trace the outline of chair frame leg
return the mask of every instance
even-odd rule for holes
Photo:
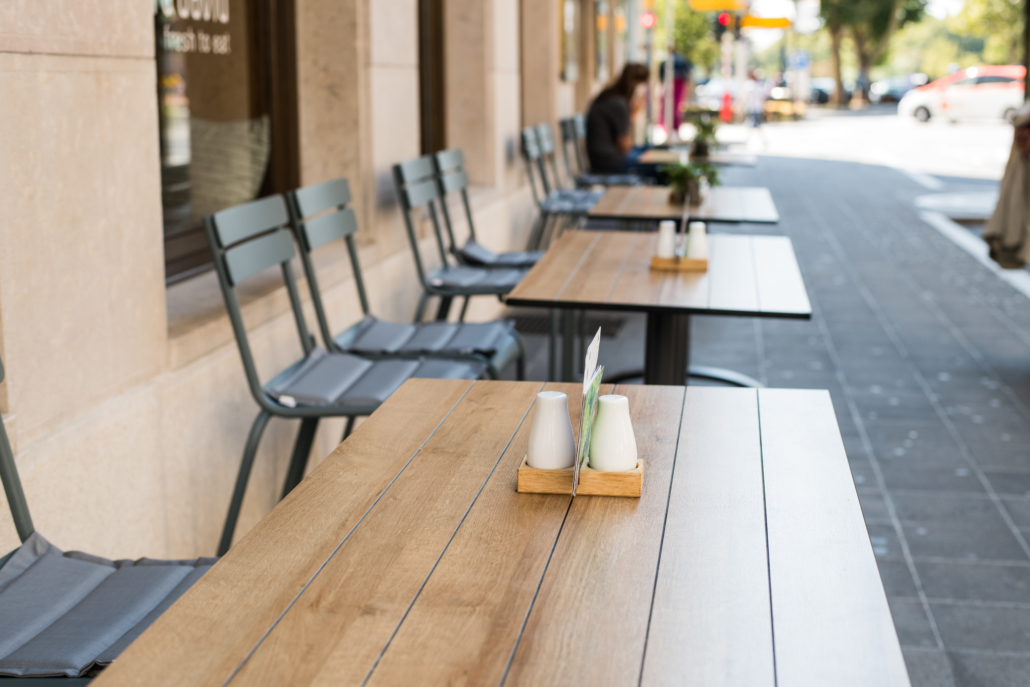
[[[423,291],[420,298],[416,311],[414,319],[414,323],[421,323],[423,319],[426,306],[428,301],[429,295],[427,292]]]
[[[458,322],[464,322],[466,314],[469,304],[471,296],[465,296],[464,298],[462,307],[459,315]]]
[[[436,321],[447,321],[453,298],[452,296],[441,296],[436,316]]]
[[[349,436],[352,433],[355,421],[355,416],[348,416],[346,422],[345,427],[341,442],[346,440]]]
[[[249,433],[231,501],[217,552],[217,556],[224,556],[231,546],[232,541],[255,456],[263,433],[271,416],[267,411],[262,410],[255,419]]]
[[[555,309],[551,309],[549,315],[550,324],[548,358],[548,381],[557,381],[557,338],[558,314]]]
[[[284,498],[302,481],[319,422],[319,418],[304,418],[301,423],[285,479],[281,498]]]

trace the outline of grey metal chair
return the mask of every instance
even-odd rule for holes
[[[484,267],[521,267],[525,268],[532,267],[543,255],[543,251],[525,251],[497,253],[486,248],[477,242],[473,217],[467,191],[469,179],[465,169],[465,161],[463,152],[457,148],[436,153],[433,158],[441,195],[440,203],[451,251],[462,264]],[[469,239],[459,248],[456,243],[454,230],[446,200],[449,194],[458,193],[461,197],[469,232]]]
[[[0,677],[0,684],[41,686],[59,682],[68,686],[89,684],[89,676],[112,661],[217,561],[209,558],[180,561],[166,561],[147,559],[114,561],[80,552],[62,552],[35,531],[4,425],[0,417],[0,474],[21,546],[0,559]],[[0,360],[0,382],[5,374]]]
[[[297,418],[301,422],[282,492],[284,498],[302,479],[319,420],[326,417],[347,417],[346,437],[355,418],[369,415],[409,377],[476,379],[484,372],[486,364],[481,362],[442,360],[404,359],[375,361],[345,353],[329,352],[316,346],[306,324],[291,262],[296,253],[286,204],[282,196],[274,195],[205,217],[204,225],[225,303],[240,352],[249,388],[260,409],[249,433],[219,547],[220,555],[229,549],[258,444],[270,417]],[[250,348],[236,289],[242,281],[277,265],[287,290],[304,357],[262,385]]]
[[[532,127],[536,137],[539,154],[537,161],[541,182],[546,193],[553,193],[577,204],[577,212],[588,212],[605,193],[584,188],[566,188],[563,183],[556,156],[556,149],[551,125],[545,122]],[[575,181],[571,180],[574,187]]]
[[[400,201],[411,246],[423,292],[415,316],[415,322],[421,322],[428,299],[434,296],[441,298],[436,320],[446,320],[453,298],[465,298],[459,320],[464,319],[469,299],[475,296],[492,295],[500,298],[511,291],[525,275],[525,270],[513,268],[494,269],[450,264],[434,202],[441,196],[432,157],[426,156],[394,165],[393,178]],[[422,208],[429,216],[442,267],[429,272],[424,266],[419,248],[417,234],[412,217],[412,210]]]
[[[562,153],[568,178],[574,179],[577,186],[586,187],[601,185],[607,186],[620,185],[642,185],[646,183],[644,179],[638,175],[632,174],[602,174],[588,172],[583,147],[586,136],[586,120],[584,115],[579,114],[559,121]]]
[[[380,320],[371,314],[354,236],[357,229],[357,219],[353,209],[348,206],[352,199],[348,181],[342,178],[288,192],[286,197],[290,215],[323,341],[328,349],[373,358],[404,358],[419,357],[467,360],[487,363],[489,375],[494,378],[512,362],[516,363],[518,380],[524,379],[525,365],[524,347],[512,321],[499,321],[480,323],[458,323],[440,322],[405,324]],[[332,335],[311,253],[333,240],[345,241],[364,318],[336,335]]]

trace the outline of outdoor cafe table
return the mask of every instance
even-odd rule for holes
[[[588,218],[630,221],[651,221],[670,220],[681,221],[686,213],[683,205],[669,203],[670,187],[654,186],[611,186],[588,213]],[[763,187],[735,187],[717,186],[709,189],[708,196],[700,205],[689,207],[689,220],[713,222],[731,222],[778,223],[779,216],[769,190]]]
[[[686,685],[758,687],[905,687],[909,680],[827,391],[621,386],[613,390],[628,397],[639,455],[646,465],[641,498],[518,494],[515,475],[527,449],[535,395],[544,388],[568,393],[575,426],[582,385],[456,380],[409,380],[97,679],[94,687],[133,685],[592,685]]]
[[[757,156],[746,153],[738,153],[725,151],[711,150],[708,155],[689,159],[690,150],[685,148],[662,149],[653,148],[643,152],[638,159],[638,162],[646,164],[672,164],[688,162],[705,163],[720,166],[743,166],[754,167],[757,163]]]
[[[573,310],[606,310],[647,312],[644,383],[682,385],[689,365],[689,327],[691,315],[723,315],[810,319],[811,307],[791,243],[788,237],[708,234],[709,263],[707,272],[651,271],[650,262],[658,236],[653,233],[584,230],[564,233],[505,299],[509,305],[562,309],[566,311],[566,333],[572,329],[569,320]],[[711,367],[692,366],[691,374],[748,386],[759,386],[758,382],[738,373]],[[563,336],[563,380],[572,380],[572,336]]]

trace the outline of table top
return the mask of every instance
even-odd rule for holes
[[[689,161],[697,163],[705,163],[722,166],[757,166],[757,156],[753,154],[711,150],[707,156],[695,158]],[[647,164],[672,164],[681,163],[685,156],[689,156],[689,148],[671,149],[661,149],[653,148],[643,152],[640,156],[638,161]]]
[[[566,231],[505,299],[509,305],[536,307],[655,312],[811,319],[811,307],[790,239],[786,237],[714,234],[708,234],[709,262],[707,272],[679,272],[650,270],[650,261],[655,249],[658,234],[650,232],[589,231]]]
[[[578,400],[581,384],[410,379],[97,679],[94,685],[346,685],[475,684],[576,685],[905,686],[910,684],[827,391],[623,386],[613,390],[628,397],[639,455],[647,464],[641,498],[518,494],[516,473],[526,451],[536,395],[542,389],[558,389]]]
[[[689,209],[690,220],[720,222],[735,222],[778,223],[779,216],[769,190],[763,187],[732,187],[718,186],[710,189],[704,202]],[[633,220],[658,220],[669,219],[680,220],[685,212],[682,204],[671,204],[668,199],[670,188],[658,186],[611,186],[589,212],[588,217],[595,218]]]

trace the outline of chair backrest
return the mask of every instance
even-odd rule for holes
[[[334,240],[343,239],[346,244],[362,311],[366,315],[370,312],[354,235],[358,228],[356,214],[348,205],[353,200],[348,181],[341,178],[289,192],[286,197],[290,218],[300,249],[301,262],[304,269],[323,340],[329,348],[333,337],[329,326],[311,254],[315,250]]]
[[[537,133],[535,127],[526,127],[521,130],[522,154],[525,163],[529,183],[534,200],[539,206],[550,192],[545,174],[539,182],[536,177],[541,174],[542,167],[541,153],[537,137]],[[541,190],[537,191],[539,183]]]
[[[562,188],[563,184],[557,162],[555,145],[552,128],[550,123],[544,122],[539,124],[535,127],[541,155],[540,159],[541,173],[545,181],[545,188],[551,189],[547,182],[548,173],[546,167],[550,165],[550,174],[553,175],[553,187],[556,189]]]
[[[445,196],[456,192],[460,194],[468,225],[470,238],[475,241],[476,237],[467,190],[469,183],[468,175],[465,169],[465,159],[462,149],[452,149],[439,152],[433,155],[441,197],[440,204],[445,226],[450,240],[452,252],[457,252],[457,246],[455,241],[453,227]]]
[[[583,172],[582,168],[578,166],[579,160],[576,158],[576,165],[573,164],[573,159],[576,154],[575,152],[578,148],[575,130],[575,124],[573,118],[567,118],[559,120],[559,127],[561,135],[561,147],[566,173],[569,179],[575,180],[576,176]],[[573,152],[570,155],[570,148]]]
[[[573,127],[575,138],[575,146],[574,148],[579,168],[581,172],[585,172],[589,171],[585,150],[585,145],[587,133],[587,120],[584,114],[580,113],[572,116]]]
[[[34,533],[34,528],[15,463],[14,456],[2,418],[0,416],[0,476],[15,526],[21,542],[25,541]],[[2,360],[0,360],[0,383],[4,378],[4,370]]]
[[[438,217],[436,212],[435,201],[440,198],[440,190],[436,175],[436,166],[431,156],[424,156],[415,159],[395,164],[392,171],[395,186],[401,205],[406,227],[420,279],[424,287],[428,289],[428,280],[422,262],[418,246],[418,240],[411,214],[415,208],[424,207],[430,217],[442,265],[448,267],[447,251],[444,245]]]
[[[288,292],[304,355],[312,351],[314,344],[305,321],[291,260],[296,255],[287,207],[282,195],[274,195],[218,212],[204,218],[204,225],[223,296],[238,345],[251,392],[261,407],[271,410],[275,409],[263,391],[251,351],[236,290],[241,282],[271,267],[278,265]]]

